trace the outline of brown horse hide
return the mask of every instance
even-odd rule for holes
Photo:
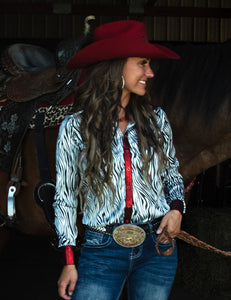
[[[231,93],[230,76],[230,43],[208,45],[190,44],[166,45],[181,55],[181,60],[174,61],[172,60],[152,61],[155,74],[154,80],[150,80],[149,90],[154,105],[159,105],[166,111],[173,129],[174,141],[180,165],[180,169],[186,185],[196,176],[205,170],[229,158],[231,151],[231,130],[230,97]],[[33,234],[53,234],[53,229],[49,227],[42,208],[35,202],[33,192],[40,179],[36,149],[34,129],[29,129],[24,138],[22,145],[22,160],[23,166],[21,191],[16,198],[16,210],[18,225],[22,231]],[[45,128],[45,134],[47,153],[52,179],[55,179],[55,148],[58,128]],[[6,212],[6,189],[9,178],[4,172],[0,178],[0,211]]]
[[[203,171],[224,161],[231,157],[231,111],[230,107],[231,101],[231,43],[227,42],[223,44],[165,44],[181,56],[181,59],[176,61],[165,60],[159,61],[153,61],[152,64],[155,74],[154,81],[150,84],[149,89],[152,99],[154,105],[159,105],[166,111],[173,129],[174,143],[176,148],[177,156],[180,162],[180,169],[186,185],[196,176]]]
[[[52,184],[55,179],[55,152],[58,127],[72,105],[63,104],[72,93],[81,73],[81,70],[67,71],[65,66],[72,56],[91,40],[89,33],[89,18],[85,18],[85,32],[78,37],[60,42],[54,54],[40,47],[27,44],[14,44],[7,48],[1,53],[0,80],[0,225],[16,226],[21,231],[31,234],[54,235],[54,228],[48,224],[47,215],[48,210],[44,209],[45,200],[35,203],[37,198],[35,194],[40,183],[44,179],[41,174],[44,166],[38,165],[38,154],[43,148],[48,160],[46,169],[50,169]],[[45,128],[45,143],[40,139],[38,144],[45,146],[39,149],[36,146],[37,136],[33,127],[35,116],[40,114],[44,115],[44,123],[40,126]],[[16,188],[16,192],[11,202],[7,201],[8,192]],[[14,207],[10,212],[6,207]],[[20,166],[20,173],[16,166]],[[21,162],[15,165],[17,161]]]

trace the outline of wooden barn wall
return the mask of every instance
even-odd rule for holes
[[[82,4],[93,5],[98,3],[100,5],[114,5],[118,7],[121,3],[129,5],[130,1],[112,0],[90,0],[86,1],[76,0],[70,1],[66,0],[60,1],[23,0],[0,0],[0,8],[3,3],[12,4],[12,12],[5,12],[0,10],[0,39],[64,39],[73,36],[79,35],[83,29],[83,22],[86,15],[54,13],[24,12],[16,13],[14,9],[14,4],[17,3],[29,4],[34,3],[43,5],[44,4]],[[159,41],[215,42],[223,42],[231,38],[231,17],[218,18],[210,17],[197,17],[191,16],[187,17],[173,16],[163,16],[121,15],[120,16],[111,14],[109,15],[102,11],[100,15],[96,16],[96,24],[98,25],[110,21],[133,18],[143,21],[147,25],[149,39]],[[231,0],[159,0],[155,1],[155,7],[172,7],[185,8],[189,7],[194,8],[231,8]],[[89,9],[89,14],[92,12]]]

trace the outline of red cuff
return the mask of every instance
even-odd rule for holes
[[[181,212],[181,214],[183,214],[184,208],[183,202],[177,199],[177,200],[172,201],[170,204],[170,209],[173,210],[177,210]]]
[[[73,246],[65,246],[63,247],[64,249],[64,264],[66,265],[70,265],[75,264],[74,259],[74,255]]]

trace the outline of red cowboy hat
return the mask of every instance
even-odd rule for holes
[[[67,65],[68,69],[84,68],[95,63],[102,61],[113,59],[131,57],[139,57],[161,59],[178,59],[180,58],[176,53],[169,49],[158,44],[153,44],[149,43],[145,26],[142,22],[129,20],[124,20],[105,24],[100,26],[95,29],[94,34],[93,43],[80,50],[69,62]]]

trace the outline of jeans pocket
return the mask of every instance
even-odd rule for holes
[[[161,252],[163,252],[169,249],[170,248],[172,248],[172,243],[168,242],[164,243],[163,242],[159,242],[158,245],[159,248]],[[175,241],[174,242],[175,244]]]
[[[108,246],[112,241],[112,237],[106,234],[101,233],[90,230],[87,229],[85,232],[85,241],[83,246],[89,248],[102,248]]]
[[[176,242],[174,238],[173,241],[174,242],[170,242],[162,243],[164,242],[159,242],[157,246],[158,246],[158,249],[160,253],[164,253],[168,251],[168,250],[172,252],[170,249],[173,248],[173,250],[174,250],[176,246]],[[153,242],[154,242],[156,248],[156,239],[157,237],[155,233],[154,235],[152,235]]]

